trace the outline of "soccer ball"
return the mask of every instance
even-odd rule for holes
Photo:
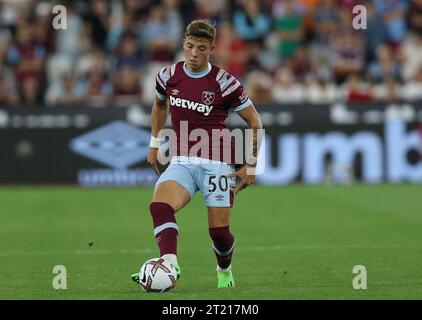
[[[176,283],[177,276],[176,271],[169,261],[162,258],[152,258],[145,262],[140,269],[139,279],[139,283],[142,288],[147,292],[165,292],[170,290],[175,287]]]

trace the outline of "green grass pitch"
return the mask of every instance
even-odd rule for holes
[[[182,277],[174,291],[162,294],[145,293],[131,281],[130,274],[137,271],[143,262],[158,255],[152,232],[152,223],[148,209],[152,188],[122,189],[83,189],[67,187],[0,187],[0,299],[199,299],[203,300],[224,299],[422,299],[422,185],[363,185],[328,187],[297,186],[273,187],[253,186],[241,192],[237,198],[232,216],[231,229],[237,240],[233,263],[236,289],[217,289],[216,264],[208,233],[206,213],[201,196],[197,195],[187,207],[176,215],[179,226],[179,262],[182,268]],[[67,290],[55,290],[52,285],[54,265],[65,265],[67,272]],[[355,290],[352,285],[354,275],[352,271],[355,265],[365,265],[367,272],[367,289]]]

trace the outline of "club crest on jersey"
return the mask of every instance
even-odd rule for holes
[[[210,91],[203,91],[202,94],[202,98],[203,102],[207,105],[211,105],[214,101],[215,97],[215,93]]]

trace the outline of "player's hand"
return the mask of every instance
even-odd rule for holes
[[[236,186],[235,191],[236,196],[239,192],[255,182],[256,178],[255,174],[247,174],[255,171],[254,168],[246,165],[244,166],[234,173],[227,175],[230,177],[237,177],[240,179],[240,183]]]
[[[158,175],[160,175],[160,173],[157,166],[158,154],[159,149],[157,148],[150,148],[147,158],[148,163],[154,170],[157,174]]]

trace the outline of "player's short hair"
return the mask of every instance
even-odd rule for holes
[[[208,19],[196,19],[198,20],[194,20],[186,27],[185,34],[185,38],[189,37],[202,38],[207,40],[211,42],[212,44],[215,40],[216,36],[216,29]]]

